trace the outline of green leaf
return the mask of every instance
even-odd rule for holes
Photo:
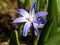
[[[41,36],[39,40],[42,40],[39,42],[43,43],[47,41],[51,36],[57,32],[58,26],[57,27],[58,23],[58,16],[57,5],[57,1],[55,0],[49,0],[48,7],[48,13],[47,18],[47,22],[41,33]]]
[[[18,31],[14,30],[16,31],[12,32],[12,36],[11,34],[9,45],[18,45]]]
[[[60,45],[60,32],[59,32],[55,34],[46,41],[43,45]]]
[[[48,40],[49,36],[51,30],[54,30],[52,28],[55,22],[54,23],[54,19],[51,19],[53,20],[49,23],[49,27],[46,28],[47,31],[45,32],[43,40],[46,41]]]
[[[50,32],[50,35],[48,36],[51,36],[55,33],[57,32],[58,26],[57,27],[58,23],[58,11],[57,4],[57,0],[49,0],[48,9],[48,16],[47,17],[49,21],[51,18],[52,17],[54,17],[54,22]]]
[[[60,31],[60,27],[58,27],[58,33]]]
[[[41,35],[39,41],[41,43],[43,43],[47,41],[51,30],[53,29],[51,29],[52,27],[54,22],[54,18],[51,18],[45,25],[42,31],[41,30]]]
[[[36,0],[37,2],[37,6],[36,11],[41,11],[43,0]]]
[[[23,32],[22,28],[25,26],[22,25],[25,25],[21,23],[19,26],[19,36],[22,36],[22,30]]]
[[[43,6],[41,6],[45,8],[44,9],[42,8],[44,11],[47,11],[48,5],[48,1],[50,0],[43,0]]]
[[[60,0],[57,0],[57,4],[58,10],[58,23],[60,26]]]
[[[37,0],[37,11],[47,11],[48,4],[48,0]]]

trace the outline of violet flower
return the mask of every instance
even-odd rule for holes
[[[23,9],[17,9],[17,11],[16,12],[18,13],[21,14],[22,17],[17,18],[13,22],[13,23],[22,23],[25,22],[25,24],[23,29],[23,36],[27,36],[29,31],[31,27],[32,26],[34,27],[34,33],[37,36],[39,32],[38,32],[38,28],[43,28],[44,24],[42,24],[43,21],[45,21],[45,18],[38,18],[42,16],[46,16],[48,13],[47,12],[38,12],[35,14],[35,10],[36,10],[36,2],[33,3],[31,9],[30,9],[29,13],[26,10]],[[32,25],[33,24],[33,25]]]

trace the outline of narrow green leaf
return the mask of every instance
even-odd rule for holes
[[[57,4],[58,10],[58,23],[60,26],[60,0],[57,0]]]
[[[57,32],[58,26],[57,27],[58,23],[58,13],[57,4],[57,0],[49,0],[48,9],[48,16],[47,17],[49,21],[51,18],[52,17],[54,17],[54,22],[50,32],[50,36],[54,35],[53,34]]]
[[[57,28],[59,27],[57,27],[58,23],[58,19],[57,6],[57,1],[55,0],[49,0],[48,7],[48,11],[47,22],[43,30],[42,30],[40,39],[39,39],[41,43],[43,43],[47,41],[53,34],[57,32]]]
[[[45,33],[43,38],[44,42],[48,40],[50,33],[51,30],[53,30],[52,27],[53,27],[55,22],[55,18],[53,19],[52,20],[49,24],[49,25],[46,29],[47,31]]]
[[[14,30],[16,31],[12,32],[12,36],[11,34],[9,45],[18,45],[18,31]]]
[[[58,27],[58,33],[60,31],[60,27]]]
[[[41,44],[48,40],[49,35],[54,22],[54,18],[51,18],[45,25],[45,26],[41,32],[41,35],[39,39],[39,45],[41,42]]]
[[[43,30],[42,30],[40,39],[39,39],[41,43],[46,42],[51,36],[57,32],[57,30],[58,26],[57,28],[58,22],[58,16],[57,5],[57,1],[55,0],[49,0],[48,7],[48,13],[47,18],[47,22]]]
[[[48,0],[37,0],[37,11],[47,11],[48,4]]]
[[[41,6],[45,8],[42,10],[47,11],[48,5],[48,1],[50,0],[43,0],[43,6]]]
[[[42,5],[43,0],[36,0],[37,2],[37,6],[36,11],[41,11]]]
[[[55,34],[46,41],[43,45],[60,45],[60,32],[59,32]]]

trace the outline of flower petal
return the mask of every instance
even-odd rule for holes
[[[30,14],[33,15],[35,14],[36,4],[36,3],[35,1],[32,5],[32,7],[30,9]]]
[[[31,26],[31,23],[29,22],[27,22],[24,27],[23,30],[23,36],[25,36],[26,37],[28,33]]]
[[[38,27],[38,24],[34,22],[33,21],[33,25],[35,29]]]
[[[15,23],[27,22],[27,20],[23,17],[18,17],[20,18],[17,18],[12,22]]]
[[[36,30],[35,28],[34,32],[37,37],[39,33],[37,28]]]
[[[37,37],[38,34],[39,33],[37,27],[38,29],[38,24],[37,23],[33,23],[34,28],[34,32]]]
[[[29,15],[27,11],[23,9],[17,9],[17,11],[15,11],[25,17]]]
[[[39,24],[46,21],[46,18],[37,18],[37,23],[39,23]]]
[[[44,24],[40,24],[39,27],[42,28],[44,27]]]
[[[41,22],[45,22],[46,20],[46,18],[41,18],[40,20]]]
[[[34,20],[35,23],[40,24],[41,23],[40,19],[41,21],[41,18],[36,18],[38,19]]]
[[[41,16],[45,16],[49,13],[47,12],[40,12],[36,13],[36,16],[37,18]]]

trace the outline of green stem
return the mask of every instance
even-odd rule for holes
[[[36,10],[37,12],[40,11],[42,7],[41,4],[42,4],[42,0],[37,0],[37,9]],[[38,45],[39,37],[40,37],[40,34],[38,35],[38,37],[35,37],[35,40],[34,40],[34,45]],[[39,31],[39,33],[42,31]],[[39,29],[39,30],[41,30]]]
[[[34,41],[34,45],[38,45],[38,41],[40,36],[39,36],[37,37],[36,37]]]

